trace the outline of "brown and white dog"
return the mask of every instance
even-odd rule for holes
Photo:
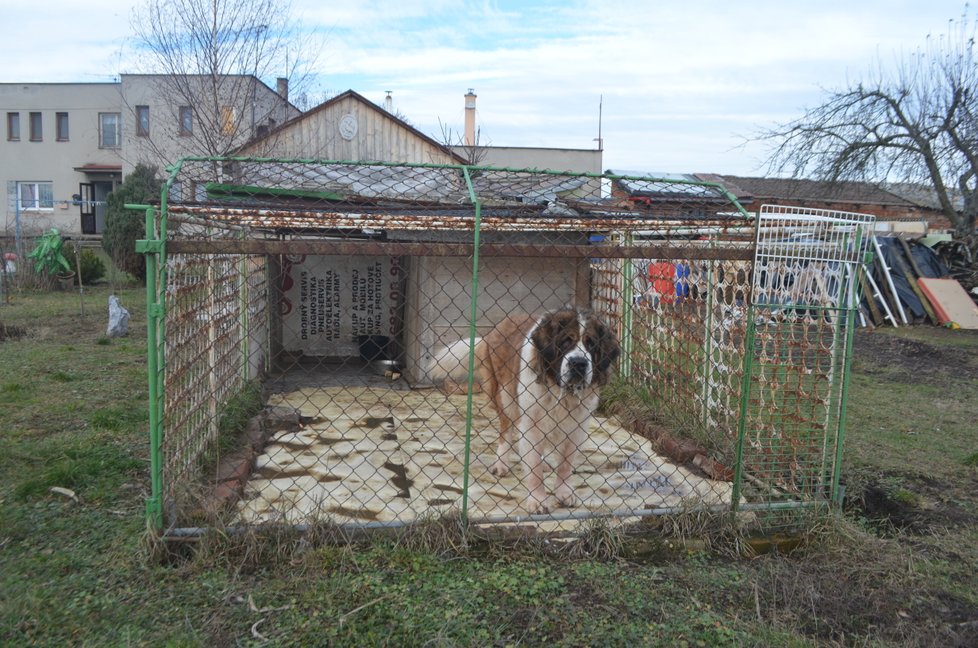
[[[526,506],[530,514],[548,513],[551,508],[544,485],[545,458],[552,457],[551,465],[556,464],[556,482],[554,493],[558,505],[570,507],[578,503],[570,482],[578,449],[585,439],[599,396],[599,388],[607,383],[612,365],[620,354],[619,341],[609,327],[590,311],[567,307],[538,317],[525,315],[508,317],[482,338],[476,338],[475,363],[482,385],[500,419],[500,430],[496,461],[490,468],[492,475],[503,476],[509,471],[509,454],[515,443],[524,468],[523,477],[528,492]],[[467,374],[468,340],[450,345],[435,355],[429,374],[432,379],[459,378]]]

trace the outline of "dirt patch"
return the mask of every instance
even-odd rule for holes
[[[17,340],[27,335],[27,330],[20,327],[0,323],[0,342],[8,340]]]
[[[969,485],[947,484],[935,479],[902,475],[888,475],[868,483],[857,497],[847,501],[849,512],[870,522],[882,536],[900,532],[911,535],[921,535],[978,524],[978,517],[965,506],[959,496],[978,491],[978,479]]]
[[[868,375],[879,375],[896,382],[919,383],[922,377],[933,384],[943,385],[958,380],[978,380],[978,355],[973,348],[962,346],[937,345],[922,341],[896,335],[883,331],[868,331],[860,330],[854,341],[854,359],[861,373]],[[941,329],[933,329],[930,333],[939,338],[950,334],[962,339],[978,339],[978,332],[948,332]]]

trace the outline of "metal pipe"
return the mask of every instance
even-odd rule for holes
[[[163,530],[162,491],[162,414],[160,410],[162,387],[159,380],[159,322],[162,312],[157,303],[157,255],[146,248],[146,291],[147,313],[147,369],[149,412],[151,496],[146,500],[146,514],[149,525],[157,531]],[[137,205],[125,204],[126,209],[145,210],[145,226],[147,242],[153,241],[155,232],[154,209],[147,205]]]
[[[473,243],[461,243],[386,241],[326,238],[281,240],[263,239],[238,240],[232,239],[209,240],[191,239],[167,241],[167,251],[174,253],[197,254],[293,254],[350,256],[354,255],[431,256],[472,256],[474,248]],[[599,258],[682,260],[725,260],[746,261],[754,259],[754,247],[725,246],[712,248],[671,245],[637,245],[633,246],[611,245],[567,245],[555,243],[538,244],[508,243],[483,243],[479,249],[480,256],[498,257]]]
[[[477,332],[476,323],[478,312],[479,260],[481,221],[481,202],[476,194],[467,168],[463,168],[463,173],[475,211],[475,223],[473,236],[472,257],[472,273],[470,310],[469,345],[466,415],[465,443],[463,469],[462,518],[463,524],[467,524],[468,514],[468,498],[470,471],[472,427],[474,404],[475,341]]]
[[[674,514],[690,509],[681,506],[634,510],[630,509],[620,509],[605,511],[570,511],[547,514],[511,517],[501,516],[489,516],[469,521],[468,526],[546,522],[581,521],[590,519],[650,517]],[[419,520],[402,520],[380,521],[373,520],[354,523],[323,523],[344,532],[407,528]],[[825,501],[809,500],[805,501],[759,503],[746,503],[739,507],[739,512],[767,512],[828,506]],[[241,535],[258,530],[293,530],[304,534],[320,525],[314,523],[298,523],[293,525],[285,524],[265,524],[253,526],[232,526],[219,529],[222,534],[230,536]],[[177,539],[198,538],[218,529],[214,527],[175,527],[167,530],[163,539]],[[729,512],[730,508],[728,504],[701,506],[694,509],[716,513]]]

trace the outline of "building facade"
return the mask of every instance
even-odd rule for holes
[[[3,236],[30,237],[54,226],[67,235],[100,235],[104,228],[105,198],[139,162],[163,169],[185,155],[222,154],[292,118],[301,112],[289,103],[284,83],[275,91],[251,75],[229,76],[213,82],[202,77],[169,77],[165,75],[122,75],[118,83],[0,83],[0,111],[4,119],[4,136],[0,141],[0,185],[7,190],[0,217]]]

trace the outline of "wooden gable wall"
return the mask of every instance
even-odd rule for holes
[[[236,154],[250,156],[348,161],[372,161],[447,164],[459,164],[458,159],[453,157],[450,152],[419,136],[417,132],[403,125],[382,110],[367,104],[355,96],[345,96],[326,103],[282,127],[261,140],[244,147]],[[349,140],[342,135],[341,126],[350,134],[350,119],[344,120],[349,114],[356,123],[356,132]]]

